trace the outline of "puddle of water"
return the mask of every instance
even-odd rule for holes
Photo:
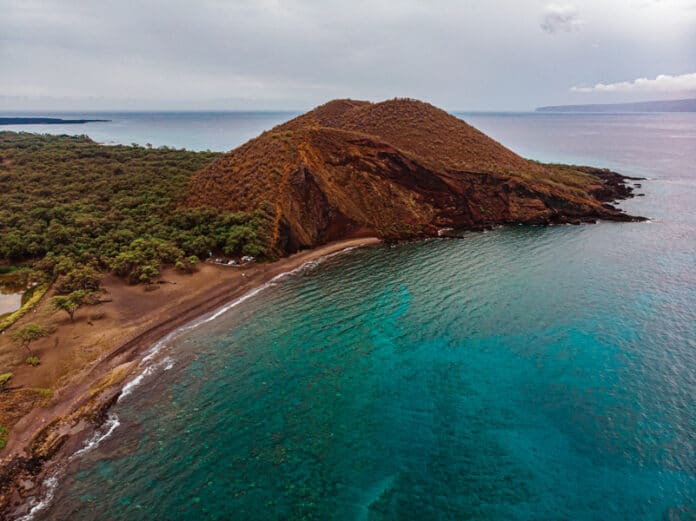
[[[0,286],[0,315],[13,312],[21,307],[22,292],[16,293],[18,292],[6,293],[4,292],[7,288]]]
[[[23,293],[26,289],[27,283],[25,279],[11,275],[3,275],[0,279],[0,315],[13,312],[21,307]]]

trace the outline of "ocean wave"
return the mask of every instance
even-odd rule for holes
[[[84,454],[92,450],[101,444],[105,440],[110,437],[113,432],[120,426],[120,421],[117,415],[113,413],[109,413],[106,421],[103,427],[102,432],[98,431],[88,440],[82,448],[74,453],[70,458],[71,460]]]
[[[140,373],[140,374],[124,385],[118,398],[117,403],[132,393],[134,389],[141,385],[147,377],[153,374],[160,369],[167,371],[174,367],[174,361],[171,357],[167,356],[160,361],[146,366]]]
[[[34,517],[37,514],[48,506],[53,499],[58,485],[58,478],[57,474],[53,474],[44,481],[44,493],[42,499],[37,502],[33,499],[32,501],[29,512],[25,515],[16,520],[18,521],[31,521]]]

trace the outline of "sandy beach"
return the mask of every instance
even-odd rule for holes
[[[338,241],[310,250],[304,251],[272,263],[251,265],[240,268],[202,263],[194,275],[165,270],[156,290],[146,291],[143,286],[133,286],[112,275],[105,276],[103,303],[79,310],[72,323],[65,313],[55,313],[49,308],[46,297],[37,308],[19,321],[16,327],[28,322],[41,322],[55,331],[31,346],[41,359],[41,366],[31,367],[22,363],[26,353],[11,342],[8,333],[0,335],[0,366],[14,372],[9,388],[3,391],[0,403],[0,424],[9,428],[9,441],[2,453],[0,472],[0,519],[12,519],[27,512],[27,500],[41,493],[40,487],[46,476],[81,447],[94,430],[104,421],[109,407],[118,397],[123,387],[138,374],[139,362],[155,342],[195,319],[212,312],[262,286],[278,276],[296,269],[307,263],[346,249],[380,243],[379,239],[369,237]]]

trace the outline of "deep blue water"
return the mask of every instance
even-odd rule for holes
[[[433,240],[391,247],[371,247],[338,255],[280,281],[216,319],[169,342],[152,362],[153,373],[111,410],[121,424],[97,448],[75,459],[61,478],[51,505],[38,516],[50,520],[355,519],[647,520],[696,519],[696,114],[592,115],[475,114],[465,119],[527,157],[610,166],[626,174],[651,177],[638,192],[646,194],[623,204],[628,211],[650,217],[650,223],[604,223],[583,226],[515,227],[470,234],[459,240]]]

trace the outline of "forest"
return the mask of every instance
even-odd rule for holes
[[[213,152],[195,152],[165,147],[100,145],[85,136],[61,136],[8,132],[0,132],[0,261],[6,265],[30,265],[52,278],[77,274],[86,269],[98,272],[111,271],[135,283],[150,283],[157,278],[163,265],[174,265],[181,269],[189,269],[212,251],[232,256],[238,255],[265,256],[275,209],[269,204],[263,204],[253,213],[225,213],[209,208],[183,208],[181,202],[192,174],[221,156]]]

